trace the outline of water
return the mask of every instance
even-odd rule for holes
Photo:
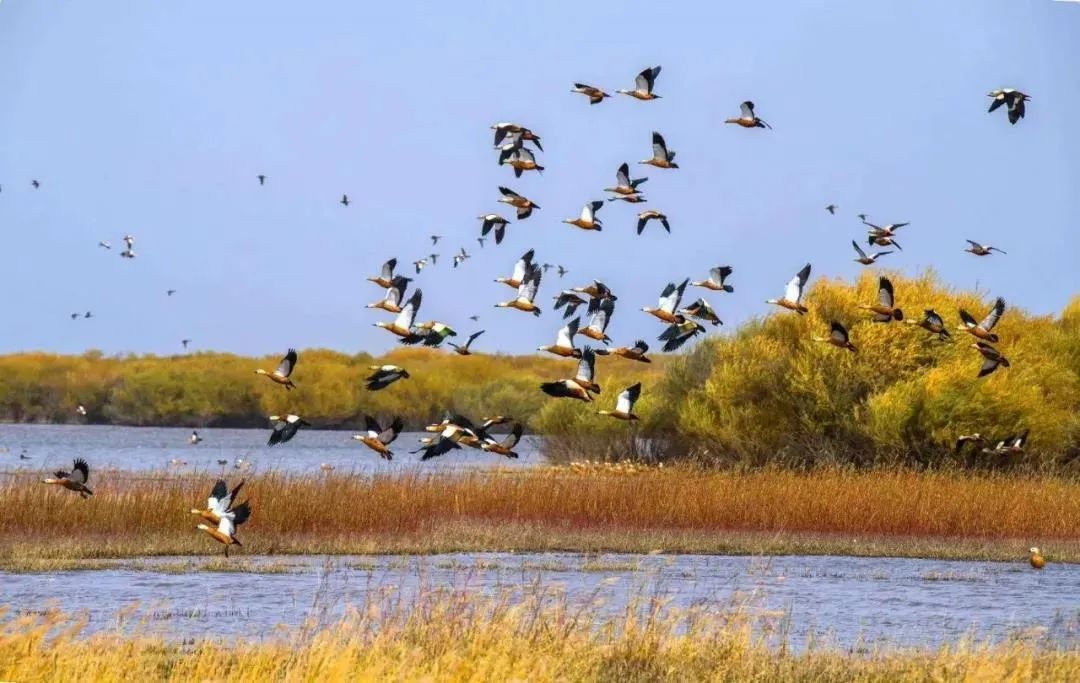
[[[324,462],[339,471],[392,472],[416,467],[420,456],[408,453],[419,448],[418,439],[431,434],[402,433],[390,448],[395,454],[393,461],[385,461],[365,446],[351,439],[353,432],[303,429],[290,442],[272,447],[265,445],[271,429],[199,429],[203,442],[197,445],[189,445],[190,428],[145,428],[96,426],[29,425],[0,425],[0,472],[18,470],[49,471],[59,468],[69,469],[73,458],[82,457],[97,471],[117,470],[134,471],[160,470],[221,472],[223,468],[234,468],[239,458],[249,462],[251,471],[317,472]],[[486,467],[530,467],[544,462],[538,450],[539,438],[525,436],[515,449],[520,457],[515,460],[467,448],[424,462],[423,466],[432,470]],[[174,459],[187,464],[170,464]],[[28,459],[19,459],[24,450]]]
[[[619,615],[633,598],[661,597],[677,608],[702,607],[723,610],[746,603],[753,614],[790,616],[787,633],[793,646],[804,647],[813,634],[843,648],[873,645],[931,647],[970,636],[995,640],[1023,634],[1051,647],[1080,648],[1080,565],[1052,564],[1039,573],[1024,564],[875,558],[678,556],[483,553],[428,556],[230,558],[230,562],[265,563],[277,573],[251,573],[191,571],[205,560],[178,557],[117,563],[115,568],[41,573],[0,573],[4,603],[16,613],[44,609],[59,595],[64,612],[86,611],[90,630],[115,628],[117,611],[137,604],[143,611],[139,631],[177,637],[267,637],[278,627],[296,627],[313,615],[331,623],[350,605],[363,605],[375,594],[408,598],[434,586],[496,596],[511,592],[516,598],[538,590],[563,592],[569,602],[606,615]]]

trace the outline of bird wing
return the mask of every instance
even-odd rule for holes
[[[892,283],[888,278],[882,277],[879,280],[878,300],[880,305],[888,308],[892,308],[894,304],[894,292]]]
[[[639,382],[629,387],[618,395],[616,407],[616,411],[621,413],[628,414],[632,412],[633,408],[641,393],[641,383]]]
[[[830,334],[831,338],[839,342],[844,343],[848,342],[849,338],[848,332],[844,326],[838,322],[831,322],[831,329]]]
[[[393,276],[393,272],[396,267],[397,262],[397,258],[392,258],[383,264],[381,271],[381,277],[385,279],[391,279]]]
[[[979,243],[969,239],[965,240],[965,241],[969,243],[972,247],[973,248],[977,250],[981,250],[985,248]]]
[[[1000,363],[1000,358],[985,358],[977,377],[983,377],[990,374],[995,371]]]
[[[862,248],[857,244],[855,240],[852,240],[852,245],[855,251],[856,251],[860,258],[866,258],[866,254]]]
[[[557,334],[556,346],[566,348],[573,348],[573,337],[577,332],[580,322],[580,318],[576,317],[565,326],[560,329]]]
[[[925,313],[925,318],[928,323],[935,326],[944,326],[943,319],[935,311],[931,309],[927,309],[924,313]]]
[[[1005,310],[1005,300],[999,296],[995,301],[991,310],[979,325],[984,329],[989,332],[999,321]]]
[[[297,352],[293,349],[289,349],[281,361],[275,373],[283,377],[288,378],[291,374],[298,360]]]
[[[377,420],[372,415],[365,415],[365,430],[369,436],[377,435],[382,429]]]
[[[523,282],[519,288],[518,297],[531,302],[535,300],[542,276],[542,269],[536,266],[532,266],[528,271]]]
[[[959,316],[963,324],[967,327],[973,328],[979,325],[970,313],[963,309],[959,309]]]
[[[468,348],[473,342],[476,339],[483,334],[486,330],[481,330],[474,333],[469,336],[465,344],[465,348]]]
[[[617,186],[622,187],[630,187],[629,168],[628,163],[624,162],[618,169],[616,174],[617,182]]]
[[[652,134],[652,145],[654,158],[664,159],[668,158],[668,154],[665,141],[661,134],[654,131]]]
[[[519,198],[522,196],[510,189],[504,186],[499,186],[498,189],[502,195],[509,197],[515,198]]]
[[[207,500],[207,509],[218,513],[219,515],[226,510],[228,506],[225,499],[228,494],[227,482],[219,478],[215,483]]]
[[[397,316],[394,322],[395,326],[399,327],[403,329],[408,329],[412,327],[419,309],[422,299],[422,290],[416,289],[408,301]]]
[[[385,445],[388,445],[394,441],[403,428],[403,420],[399,417],[395,417],[392,421],[388,428],[379,432],[376,437],[378,441]]]
[[[754,118],[754,105],[752,101],[743,101],[740,106],[740,113],[743,118]]]
[[[73,464],[73,470],[67,478],[72,482],[75,483],[85,484],[88,480],[89,474],[89,467],[85,460],[81,459],[76,459]]]
[[[585,346],[582,350],[582,356],[579,362],[575,380],[583,380],[587,382],[592,382],[595,375],[595,352],[590,346]]]
[[[523,433],[523,426],[518,422],[513,428],[510,434],[506,436],[500,444],[503,448],[510,449],[517,445]]]
[[[646,353],[649,349],[648,344],[643,340],[636,340],[632,348],[632,349],[642,354]]]

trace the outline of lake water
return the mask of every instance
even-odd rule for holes
[[[393,461],[385,461],[365,446],[351,439],[353,432],[303,429],[289,442],[272,447],[266,445],[271,429],[199,429],[203,442],[197,445],[188,444],[191,429],[62,425],[0,425],[0,471],[69,469],[73,458],[83,457],[92,468],[101,471],[111,469],[137,471],[158,470],[219,472],[234,467],[240,458],[249,463],[251,471],[317,472],[324,462],[340,471],[387,472],[416,468],[420,456],[408,452],[419,448],[418,439],[431,434],[402,433],[390,448],[395,454]],[[515,449],[520,457],[514,460],[467,447],[425,462],[423,466],[432,470],[497,466],[504,467],[530,467],[544,462],[538,450],[539,438],[525,436]],[[170,464],[174,459],[186,464]]]
[[[172,558],[118,562],[114,568],[42,573],[2,573],[3,602],[16,613],[46,609],[51,603],[69,613],[86,611],[90,630],[117,628],[117,611],[138,604],[141,618],[128,619],[143,633],[158,633],[171,637],[218,635],[258,638],[273,634],[277,626],[296,627],[312,616],[331,623],[350,605],[360,607],[377,596],[408,601],[424,590],[441,589],[517,598],[539,591],[563,595],[571,603],[609,616],[621,613],[633,598],[660,598],[677,608],[701,607],[727,610],[737,603],[776,622],[786,615],[785,627],[792,646],[804,647],[812,635],[840,647],[933,646],[970,636],[998,640],[1021,635],[1051,647],[1080,648],[1080,565],[1052,564],[1039,573],[1022,564],[874,558],[673,556],[489,553],[407,557],[403,556],[231,558],[230,562],[265,563],[274,573],[252,573],[195,571],[206,559]]]

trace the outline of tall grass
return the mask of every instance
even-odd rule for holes
[[[325,680],[440,680],[619,681],[761,680],[794,681],[1075,680],[1080,676],[1080,654],[1021,640],[994,645],[969,642],[933,650],[909,650],[879,647],[868,653],[854,654],[830,647],[800,650],[785,647],[784,637],[763,636],[763,624],[744,611],[673,610],[658,602],[635,605],[615,616],[601,616],[587,606],[575,607],[564,599],[536,597],[519,601],[437,590],[411,601],[377,600],[352,611],[339,623],[317,624],[265,641],[237,641],[211,633],[189,644],[120,632],[83,636],[84,622],[60,615],[14,619],[0,624],[0,678],[7,680],[181,680],[288,681]]]
[[[1080,560],[1080,480],[1043,476],[848,470],[719,472],[688,468],[592,467],[443,475],[418,472],[402,475],[356,476],[338,473],[321,476],[262,474],[248,477],[244,489],[256,512],[239,533],[246,553],[323,553],[444,552],[460,550],[567,550],[844,553],[1023,559],[1030,544],[1044,547],[1053,560]],[[187,510],[204,502],[213,478],[172,475],[148,478],[112,473],[95,481],[95,496],[89,501],[26,477],[8,477],[0,485],[0,558],[86,558],[221,552],[219,546],[193,529],[197,521]]]

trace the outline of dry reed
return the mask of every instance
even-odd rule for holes
[[[244,489],[256,512],[240,532],[244,554],[307,553],[343,554],[393,552],[423,553],[480,550],[556,550],[645,552],[824,553],[1021,560],[1030,544],[1045,548],[1052,561],[1080,561],[1080,480],[1056,477],[882,470],[868,471],[825,470],[807,473],[779,470],[734,473],[678,468],[553,468],[440,475],[417,471],[400,475],[354,476],[342,473],[316,476],[261,474],[248,477]],[[193,529],[198,520],[186,511],[203,503],[215,477],[183,475],[137,476],[109,472],[92,481],[97,495],[88,500],[25,477],[0,478],[0,561],[37,558],[84,558],[217,553],[221,548]]]

